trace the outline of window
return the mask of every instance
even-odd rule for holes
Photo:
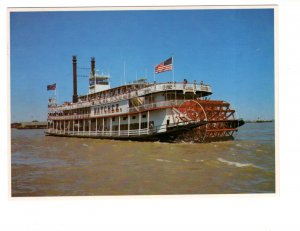
[[[136,119],[136,116],[132,116],[132,119]]]
[[[127,118],[128,117],[123,117],[123,120],[126,120]]]
[[[143,113],[142,118],[146,118],[146,114],[144,114]]]

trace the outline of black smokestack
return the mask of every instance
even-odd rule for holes
[[[91,59],[91,66],[92,76],[95,76],[95,59],[93,56]]]
[[[73,56],[73,60],[72,58],[73,64],[73,103],[74,103],[78,102],[77,87],[77,60],[76,56]]]

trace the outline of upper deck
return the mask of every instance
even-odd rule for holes
[[[182,91],[184,94],[190,92],[194,93],[201,92],[203,96],[207,96],[212,94],[212,89],[210,85],[199,83],[201,84],[193,83],[183,83],[170,82],[166,83],[156,83],[143,85],[139,90],[137,86],[133,84],[121,86],[127,91],[119,91],[120,87],[107,90],[100,92],[96,94],[92,94],[80,97],[79,102],[55,106],[53,109],[58,110],[69,110],[73,109],[89,107],[94,105],[98,105],[116,102],[131,99],[129,98],[139,97],[160,92],[171,91]],[[49,109],[51,110],[51,106]]]

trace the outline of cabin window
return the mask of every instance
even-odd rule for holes
[[[115,121],[115,117],[113,117],[112,119],[113,123]]]
[[[136,119],[136,116],[132,116],[132,119]]]
[[[147,117],[145,113],[144,115],[143,113],[142,118],[146,118]]]
[[[123,120],[127,120],[127,117],[123,117]]]

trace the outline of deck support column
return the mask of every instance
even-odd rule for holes
[[[89,135],[90,137],[91,129],[91,119],[89,119]]]
[[[80,120],[78,118],[78,134],[76,135],[79,135],[80,124]]]
[[[128,137],[130,134],[130,115],[128,115]]]
[[[61,135],[61,119],[59,122],[59,132]]]
[[[141,124],[141,113],[139,111],[139,126],[138,130],[139,129],[138,133],[140,136]]]
[[[147,115],[147,134],[149,134],[149,129],[150,117],[150,113],[148,110]]]
[[[95,125],[96,137],[97,135],[98,130],[97,126],[97,122],[98,118],[96,118]]]
[[[104,134],[104,116],[102,119],[102,137]]]
[[[112,117],[110,117],[110,137],[112,134]]]
[[[83,128],[82,135],[84,135],[85,131],[85,119],[83,119]]]
[[[120,116],[118,116],[118,136],[120,136]]]
[[[68,129],[68,134],[70,134],[70,120],[68,120],[68,128],[67,131]]]
[[[64,121],[64,125],[63,128],[64,126],[64,130],[63,134],[65,134],[65,119]]]

